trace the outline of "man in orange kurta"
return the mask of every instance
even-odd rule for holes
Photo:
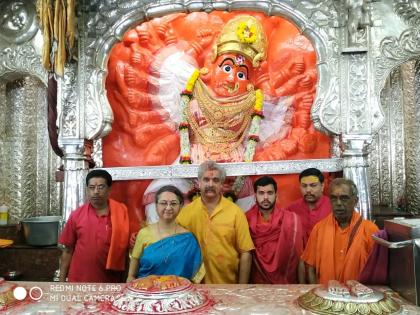
[[[374,246],[374,242],[371,236],[378,231],[378,227],[372,222],[367,220],[363,220],[354,208],[358,200],[357,193],[357,189],[354,183],[350,180],[339,178],[331,182],[330,189],[330,197],[333,213],[328,216],[316,224],[310,235],[307,245],[301,257],[301,259],[305,262],[307,274],[307,279],[309,283],[326,283],[330,280],[337,280],[341,282],[354,279],[358,279]]]

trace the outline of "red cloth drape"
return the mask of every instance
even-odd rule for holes
[[[272,212],[269,222],[262,224],[258,224],[258,206],[256,205],[246,213],[249,224],[251,235],[253,239],[255,247],[254,258],[254,264],[258,264],[253,269],[253,273],[252,277],[255,282],[262,283],[284,284],[297,283],[297,267],[299,262],[299,258],[303,250],[303,232],[300,220],[296,214],[291,212],[285,211],[277,207]]]

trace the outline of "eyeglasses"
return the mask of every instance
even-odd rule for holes
[[[160,206],[165,208],[169,206],[168,205],[172,208],[174,208],[180,205],[181,204],[177,201],[159,201],[157,204]]]
[[[97,189],[99,191],[103,191],[109,186],[102,184],[98,185],[95,186],[93,185],[88,186],[88,189],[91,191],[95,191]]]

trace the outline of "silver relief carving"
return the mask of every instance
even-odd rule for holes
[[[416,0],[394,0],[393,3],[394,11],[404,20],[410,25],[413,26],[418,26],[420,22],[420,1]]]
[[[102,85],[104,84],[102,80],[98,81],[99,78],[104,78],[104,74],[102,70],[94,69],[91,72],[91,79],[86,84],[85,93],[85,137],[88,139],[97,139],[106,135],[111,131],[111,127],[113,120],[113,114],[107,98],[106,93]]]
[[[420,55],[420,30],[417,28],[410,28],[403,31],[399,37],[392,36],[388,36],[382,39],[380,43],[380,54],[376,61],[376,73],[375,82],[377,91],[381,90],[392,69],[410,59]]]
[[[290,174],[299,173],[307,168],[315,167],[324,172],[338,172],[343,170],[343,159],[339,158],[334,158],[330,159],[317,159],[303,160],[262,162],[246,163],[222,163],[228,176],[254,175],[271,174]],[[165,166],[122,167],[104,168],[110,172],[114,180],[158,179],[171,178],[196,178],[199,165],[193,164],[194,165],[176,164],[175,165]]]
[[[27,43],[22,45],[16,46],[11,46],[0,49],[0,77],[6,75],[14,77],[20,77],[23,73],[27,73],[33,75],[37,77],[45,84],[47,84],[47,76],[46,72],[43,68],[41,62],[41,58],[36,52],[33,46]]]
[[[402,82],[400,72],[398,72],[398,75],[391,76],[391,85],[396,88],[391,89],[390,102],[390,125],[390,142],[391,140],[390,149],[390,159],[392,160],[391,175],[391,179],[389,183],[390,191],[391,205],[397,207],[401,200],[405,198],[406,183],[405,172],[406,168],[405,161],[405,137],[404,132],[405,128],[404,113],[404,103]],[[401,71],[404,71],[403,66]]]
[[[95,167],[100,168],[103,166],[102,153],[102,139],[98,139],[93,141],[93,149],[92,158],[95,164]]]
[[[381,100],[382,100],[383,109],[385,112],[386,117],[384,126],[380,129],[377,135],[379,143],[378,142],[380,152],[378,157],[379,159],[378,163],[379,165],[378,175],[380,179],[380,183],[379,191],[380,197],[379,204],[386,205],[391,205],[392,203],[390,194],[391,192],[390,186],[391,180],[391,147],[390,134],[391,130],[390,121],[390,111],[392,107],[390,103],[392,101],[390,100],[392,92],[391,88],[388,91],[383,91]],[[393,82],[389,81],[390,88]],[[399,75],[397,73],[393,75]]]
[[[77,75],[77,68],[75,64],[68,64],[65,66],[64,77],[62,78],[58,78],[58,91],[57,96],[58,106],[60,107],[61,117],[59,118],[60,122],[60,138],[76,138],[80,136],[80,125],[79,118],[80,116],[78,104],[78,99],[76,91]]]
[[[419,133],[420,127],[420,112],[419,108],[420,94],[420,66],[419,61],[412,61],[402,65],[403,98],[404,98],[405,144],[406,156],[405,160],[406,172],[406,200],[408,208],[407,208],[410,212],[419,213],[420,201],[419,187],[418,184],[420,181],[420,164],[419,159],[420,137]]]
[[[59,167],[60,159],[53,158],[54,154],[50,148],[47,130],[47,117],[46,88],[38,78],[27,76],[14,80],[1,80],[0,89],[1,132],[0,137],[0,200],[8,205],[10,210],[9,223],[16,223],[24,218],[41,215],[58,214],[60,210],[61,191],[59,184],[55,183],[55,187],[50,187],[55,178],[55,170]]]
[[[411,199],[417,195],[413,189],[415,185],[411,183],[415,179],[412,174],[416,169],[416,149],[413,150],[412,146],[415,141],[417,136],[415,131],[418,127],[414,119],[416,108],[414,100],[414,91],[415,85],[414,74],[414,61],[411,61],[394,70],[389,77],[381,94],[381,101],[385,117],[385,123],[373,140],[372,150],[369,155],[369,170],[372,200],[373,204],[395,208],[407,209],[407,201],[409,209],[416,210],[411,205]],[[409,196],[409,203],[406,196]]]
[[[339,16],[343,16],[343,11],[341,3],[339,1],[323,0],[313,0],[311,1],[300,1],[296,4],[296,8],[301,11],[305,13],[310,19],[316,21],[317,25],[322,26],[328,26],[335,27],[342,26],[343,20],[338,18]],[[297,2],[291,1],[291,5]]]
[[[371,200],[373,205],[380,205],[380,189],[381,189],[380,185],[381,181],[380,174],[380,165],[379,167],[380,159],[381,155],[382,157],[382,152],[383,148],[381,146],[379,132],[373,137],[372,142],[371,151],[369,152],[368,159],[368,164],[369,166],[368,171],[370,187]]]
[[[315,102],[311,111],[312,118],[315,126],[319,129],[323,126],[331,132],[336,134],[340,134],[342,129],[341,118],[337,113],[340,113],[341,108],[340,106],[339,87],[337,78],[333,79],[330,86],[330,90],[327,95],[328,95],[323,104],[322,99],[315,101]]]
[[[35,5],[32,1],[18,1],[0,1],[0,39],[12,44],[20,44],[33,38],[38,30]]]
[[[396,37],[385,38],[381,43],[380,49],[384,57],[394,61],[398,61],[405,60],[409,58],[414,54],[420,54],[420,30],[417,28],[412,28],[404,31],[398,40]]]
[[[329,28],[327,34],[329,45],[325,45],[329,51],[327,54],[328,56],[328,62],[319,65],[318,68],[320,72],[324,71],[329,74],[331,82],[317,85],[320,92],[323,88],[328,87],[328,91],[320,93],[320,96],[315,100],[311,110],[311,118],[316,129],[325,131],[329,133],[338,134],[340,133],[342,129],[340,117],[336,113],[340,111],[340,94],[338,81],[340,82],[338,74],[339,70],[340,40],[341,28]],[[323,70],[324,67],[329,70]],[[321,97],[325,94],[325,98]]]
[[[348,55],[347,63],[349,83],[348,88],[348,98],[349,102],[348,106],[348,110],[345,116],[347,119],[346,127],[347,133],[351,134],[370,133],[370,113],[369,106],[366,106],[368,98],[368,84],[367,55],[363,53],[359,54],[352,54]]]
[[[345,0],[345,7],[348,11],[347,20],[347,28],[349,40],[348,41],[348,46],[353,46],[366,45],[367,41],[367,37],[366,26],[371,25],[370,11],[368,3],[372,1],[366,0]]]

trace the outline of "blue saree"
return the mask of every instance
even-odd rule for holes
[[[202,257],[200,248],[198,242],[191,232],[186,233],[177,234],[158,241],[150,245],[145,248],[139,262],[139,268],[137,277],[144,277],[150,275],[175,275],[184,277],[188,279],[192,279],[199,269],[202,262]]]

